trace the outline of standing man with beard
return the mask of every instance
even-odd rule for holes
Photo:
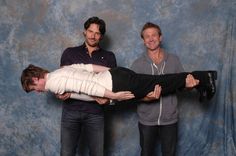
[[[58,98],[64,100],[62,115],[61,124],[61,156],[75,156],[78,143],[81,136],[83,132],[88,143],[89,153],[90,156],[103,156],[104,152],[104,116],[102,107],[97,103],[103,103],[108,102],[108,99],[104,99],[94,98],[96,101],[91,102],[71,99],[70,98],[73,94],[66,93],[62,95],[57,95]],[[99,44],[103,37],[106,31],[106,27],[105,22],[101,19],[97,17],[90,17],[84,24],[84,33],[85,42],[81,45],[77,47],[71,47],[66,49],[63,53],[61,59],[61,66],[62,66],[80,63],[89,64],[95,64],[104,66],[112,68],[117,66],[115,56],[112,52],[102,49]]]

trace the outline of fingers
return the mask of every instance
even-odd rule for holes
[[[146,96],[147,97],[145,97],[141,100],[148,101],[159,99],[161,95],[161,91],[162,89],[160,85],[155,85],[154,90],[153,91],[148,93]]]
[[[56,97],[61,100],[65,100],[69,98],[70,98],[71,94],[72,93],[65,93],[63,94],[56,94]]]
[[[199,84],[199,80],[195,79],[191,74],[188,74],[186,78],[186,87],[189,88],[195,87],[195,86]]]
[[[95,98],[94,98],[98,104],[103,105],[108,104],[109,103],[109,99],[105,98],[101,98],[97,97]]]
[[[159,99],[161,94],[161,86],[160,85],[156,85],[154,89],[153,96],[154,94],[154,98]]]
[[[131,93],[133,92],[127,91],[121,91],[116,93],[120,95],[119,96],[117,99],[118,101],[127,100],[134,98],[135,98],[134,94]]]
[[[126,97],[124,98],[130,99],[135,97],[133,93],[129,91],[125,91],[124,96]]]

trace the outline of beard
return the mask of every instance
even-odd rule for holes
[[[97,41],[93,39],[86,39],[86,43],[91,47],[97,47],[99,45],[99,41]]]

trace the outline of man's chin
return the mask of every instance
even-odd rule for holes
[[[97,47],[98,45],[98,43],[96,42],[87,42],[89,41],[86,42],[88,46],[93,47]]]

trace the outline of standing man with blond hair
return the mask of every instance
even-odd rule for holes
[[[158,139],[160,138],[162,155],[165,156],[175,156],[176,150],[177,139],[178,119],[177,98],[175,94],[168,95],[170,96],[161,97],[153,102],[148,102],[149,103],[142,102],[138,104],[137,109],[139,120],[140,145],[141,147],[141,156],[150,156],[154,155],[155,151],[156,144]],[[131,67],[131,69],[138,73],[157,75],[160,75],[170,73],[178,73],[184,71],[181,63],[176,55],[167,52],[161,48],[162,34],[161,30],[159,26],[153,23],[147,22],[143,27],[141,33],[141,37],[143,40],[146,50],[141,57],[134,61]],[[193,77],[189,76],[186,79],[186,83],[193,80]],[[146,97],[146,99],[148,101],[154,98],[152,94]],[[160,92],[161,88],[159,87],[155,92]]]

